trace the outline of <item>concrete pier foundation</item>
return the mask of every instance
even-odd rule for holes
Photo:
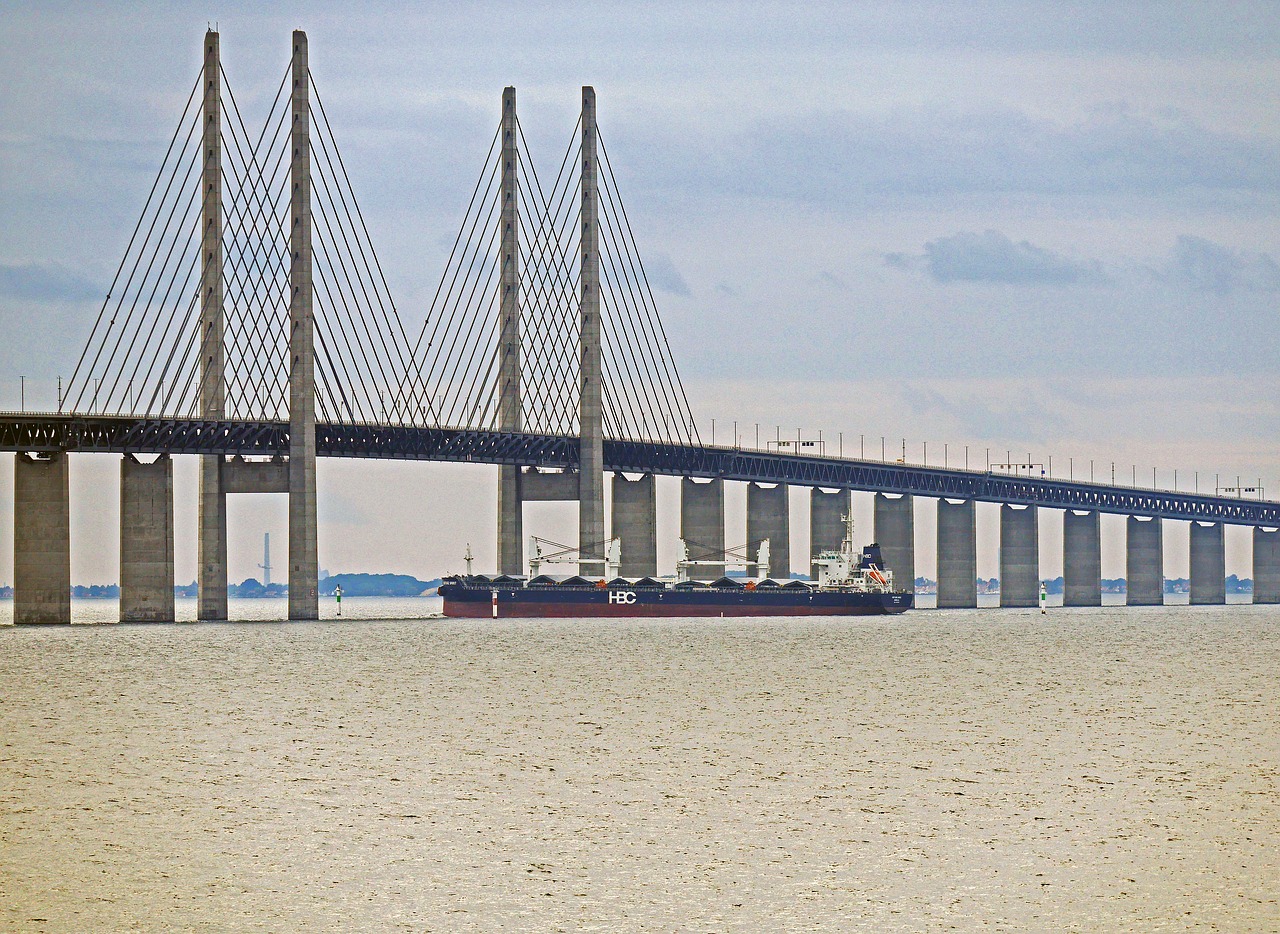
[[[826,491],[815,487],[811,490],[810,547],[811,560],[821,552],[839,550],[845,535],[845,524],[844,517],[850,514],[852,509],[851,491],[846,490]],[[816,565],[811,564],[809,573],[812,579],[817,579],[818,570]]]
[[[1195,605],[1225,604],[1225,568],[1224,529],[1222,523],[1202,524],[1194,520],[1190,526],[1190,604]]]
[[[14,502],[14,623],[19,625],[40,624],[67,624],[71,623],[70,572],[69,466],[66,453],[32,456],[20,452],[15,459]]]
[[[761,542],[768,538],[770,545],[770,553],[768,573],[771,577],[782,580],[788,579],[791,573],[789,527],[789,507],[788,488],[784,483],[768,487],[753,482],[747,485],[747,504],[746,529],[748,558],[754,560]]]
[[[1080,514],[1068,508],[1064,513],[1063,545],[1064,553],[1064,606],[1101,606],[1101,545],[1099,515],[1095,510]]]
[[[169,455],[162,455],[152,463],[143,463],[127,453],[121,463],[120,563],[120,622],[171,622],[175,619],[174,596],[173,464]]]
[[[974,500],[953,503],[941,498],[938,502],[937,523],[938,546],[937,555],[937,608],[975,608],[977,604],[976,525]]]
[[[1253,530],[1253,604],[1273,604],[1280,603],[1280,530],[1269,531],[1257,526]]]
[[[725,545],[724,500],[723,480],[718,478],[704,483],[686,477],[681,479],[681,537],[686,543],[691,560],[714,558],[723,554]],[[699,579],[714,579],[724,575],[725,568],[723,563],[709,565],[699,565],[690,569],[690,576]]]
[[[894,589],[913,592],[915,577],[914,550],[914,522],[913,497],[906,495],[894,499],[884,494],[876,493],[874,501],[874,532],[876,542],[880,545],[886,567],[893,575]]]
[[[1001,507],[1000,559],[1000,607],[1036,607],[1039,603],[1038,526],[1038,511],[1036,507],[1016,508],[1004,503]]]
[[[1143,520],[1130,515],[1127,522],[1126,593],[1126,604],[1131,606],[1146,605],[1163,605],[1164,599],[1162,522],[1158,519]]]
[[[620,540],[621,562],[620,574],[626,578],[657,575],[656,490],[654,474],[646,474],[635,480],[628,480],[622,473],[614,473],[612,481],[612,513],[613,537]]]

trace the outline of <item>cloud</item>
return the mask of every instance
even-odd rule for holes
[[[1236,292],[1280,292],[1280,266],[1267,254],[1233,250],[1203,238],[1189,235],[1178,236],[1168,267],[1169,278],[1195,291],[1209,292],[1222,296]]]
[[[645,272],[650,283],[658,290],[684,297],[689,297],[693,293],[667,253],[655,253],[645,264]]]
[[[902,253],[889,253],[883,258],[887,266],[903,269],[923,268],[937,283],[974,282],[1062,285],[1105,281],[1100,265],[1095,262],[1077,262],[1025,241],[1015,242],[999,231],[989,230],[984,233],[961,232],[927,242],[924,246],[924,254],[918,256]]]
[[[827,270],[822,270],[817,274],[815,282],[820,285],[839,292],[847,292],[851,291],[850,287],[846,281],[841,277]]]
[[[882,113],[834,111],[780,115],[759,119],[730,136],[714,139],[687,126],[669,127],[647,143],[643,181],[656,188],[726,193],[832,206],[876,204],[905,197],[1015,193],[1054,196],[1200,196],[1209,191],[1226,196],[1253,194],[1271,197],[1280,189],[1280,156],[1272,139],[1262,133],[1231,132],[1210,128],[1189,115],[1170,111],[1151,115],[1119,106],[1099,108],[1074,123],[1048,120],[1015,108],[961,112],[938,108],[897,109]]]
[[[47,264],[30,264],[21,265],[0,264],[0,297],[40,302],[76,302],[103,298],[104,290],[85,278],[55,263]]]

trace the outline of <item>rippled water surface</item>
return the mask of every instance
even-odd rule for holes
[[[542,621],[354,620],[349,616],[420,615],[427,602],[348,601],[342,623],[0,628],[0,926],[23,931],[205,930],[656,930],[660,931],[1175,930],[1280,930],[1280,611],[1266,607],[920,612],[889,620]],[[77,610],[77,619],[110,618],[115,605]]]

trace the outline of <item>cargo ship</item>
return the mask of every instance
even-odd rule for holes
[[[541,563],[535,546],[530,576],[467,574],[446,578],[439,588],[445,616],[479,618],[836,616],[899,614],[913,607],[913,591],[894,589],[891,571],[884,568],[880,547],[874,544],[855,552],[852,521],[846,517],[846,535],[840,549],[821,553],[812,561],[819,569],[818,581],[772,579],[768,575],[768,541],[762,543],[755,567],[762,574],[754,580],[724,576],[714,580],[697,580],[691,574],[698,567],[720,562],[690,560],[684,543],[675,578],[625,578],[617,575],[617,546],[614,542],[605,561],[606,575],[596,578],[580,575],[561,577],[539,573]]]

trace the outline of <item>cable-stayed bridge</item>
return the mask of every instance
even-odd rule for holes
[[[210,31],[200,70],[110,289],[54,413],[0,415],[0,450],[18,452],[15,489],[15,617],[18,622],[69,622],[69,456],[77,451],[122,453],[121,617],[128,620],[173,619],[172,455],[200,454],[199,617],[227,618],[226,496],[242,491],[289,494],[289,616],[298,620],[318,617],[315,458],[342,456],[499,464],[497,555],[503,574],[524,571],[522,503],[538,500],[577,501],[583,559],[601,558],[607,540],[621,539],[624,577],[654,574],[656,569],[655,475],[681,476],[681,533],[697,558],[725,551],[724,482],[748,482],[747,541],[768,539],[780,568],[793,566],[787,504],[792,486],[811,488],[811,553],[838,546],[853,489],[875,492],[876,535],[898,580],[914,580],[913,496],[938,499],[939,605],[976,606],[975,501],[1001,503],[1001,604],[1033,606],[1038,599],[1038,506],[1063,510],[1067,603],[1100,603],[1100,511],[1128,515],[1129,603],[1157,603],[1163,595],[1161,519],[1191,520],[1192,601],[1223,602],[1223,522],[1254,526],[1255,601],[1280,602],[1280,503],[1090,483],[1015,472],[972,471],[703,444],[690,408],[596,117],[595,91],[583,87],[581,114],[555,171],[538,174],[517,115],[515,88],[505,89],[499,122],[423,326],[409,328],[396,307],[309,66],[306,35],[294,32],[290,60],[265,121],[246,122],[220,62],[219,36]]]

